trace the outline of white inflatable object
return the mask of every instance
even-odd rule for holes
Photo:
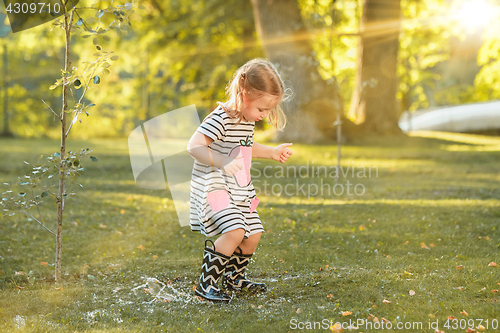
[[[456,132],[467,132],[496,129],[500,129],[500,101],[489,102],[447,107],[440,109],[415,111],[410,115],[406,110],[399,119],[399,126],[404,132],[422,130]]]

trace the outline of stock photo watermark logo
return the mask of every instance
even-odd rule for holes
[[[191,105],[165,113],[147,121],[133,130],[128,138],[129,154],[135,181],[138,186],[145,189],[169,190],[173,201],[180,225],[185,226],[189,225],[190,219],[190,183],[194,161],[187,151],[187,146],[190,138],[201,123],[195,106]]]
[[[51,21],[64,14],[64,10],[61,0],[4,0],[5,10],[10,22],[10,27],[14,33],[29,29]],[[79,3],[79,0],[67,0],[65,4],[66,11],[68,11]],[[4,26],[1,28],[5,28],[5,14],[1,14],[0,17]]]
[[[195,133],[201,122],[195,106],[191,105],[165,113],[147,121],[133,130],[128,139],[129,152],[134,178],[138,186],[145,189],[169,190],[174,204],[175,211],[181,226],[188,226],[190,222],[190,204],[191,180],[201,183],[203,175],[193,173],[194,160],[187,150],[188,143],[193,133]],[[240,191],[252,191],[253,188],[250,181],[250,171],[251,149],[246,151],[248,156],[248,170],[244,170],[232,176],[236,181],[240,182]],[[229,156],[233,159],[238,157],[242,151],[242,147],[235,144]],[[203,150],[207,147],[194,147],[194,150],[198,149]]]
[[[323,198],[345,196],[363,196],[366,192],[366,187],[363,181],[372,178],[378,178],[378,166],[336,166],[314,165],[314,162],[307,161],[305,165],[275,166],[267,166],[260,168],[260,162],[253,162],[252,167],[252,179],[257,195],[276,196],[285,196],[289,197],[298,196],[306,197],[309,199],[312,197],[321,197]]]
[[[190,225],[190,205],[191,181],[203,183],[202,176],[193,173],[194,160],[187,150],[188,143],[193,133],[195,133],[201,122],[195,106],[191,105],[165,113],[147,121],[133,130],[128,137],[129,154],[133,173],[137,186],[146,189],[169,190],[180,225],[185,226]],[[255,188],[255,195],[276,196],[330,197],[339,196],[360,196],[365,194],[366,188],[362,180],[378,177],[378,168],[374,166],[367,167],[361,166],[341,166],[343,167],[316,165],[309,161],[304,165],[277,165],[261,167],[261,162],[255,161],[248,168],[232,176],[239,185],[239,191],[251,191]],[[241,153],[229,154],[231,158],[237,158]],[[250,165],[251,153],[250,149],[249,159],[245,165]],[[235,144],[235,148],[242,148]],[[207,147],[198,147],[203,150]],[[342,178],[342,182],[336,181]]]

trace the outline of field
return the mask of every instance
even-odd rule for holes
[[[330,324],[343,323],[346,332],[380,332],[389,331],[434,332],[436,328],[448,332],[463,332],[471,328],[493,332],[500,324],[499,290],[500,286],[499,268],[492,264],[500,262],[500,138],[465,134],[415,132],[407,136],[376,138],[351,142],[344,146],[338,184],[335,188],[336,146],[324,145],[309,146],[296,144],[292,146],[294,154],[286,165],[271,161],[255,160],[252,173],[261,201],[258,210],[266,230],[247,272],[250,278],[267,283],[269,292],[253,295],[245,292],[235,295],[229,305],[201,302],[191,291],[199,276],[204,237],[179,225],[168,191],[142,189],[136,186],[130,164],[126,139],[110,140],[70,141],[68,149],[91,148],[99,162],[82,161],[86,170],[76,196],[66,202],[62,257],[63,281],[57,287],[53,282],[55,239],[36,222],[18,214],[0,220],[0,332],[291,332],[305,329],[330,332]],[[39,155],[53,153],[60,147],[56,140],[1,139],[0,144],[0,184],[14,181],[28,171]],[[157,301],[151,293],[161,284],[144,285],[147,278],[153,278],[166,285],[163,295],[171,294],[170,302]],[[42,210],[47,226],[55,230],[55,204],[48,199]],[[348,329],[349,322],[360,325]]]

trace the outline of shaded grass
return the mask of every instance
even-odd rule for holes
[[[294,154],[287,165],[310,168],[308,177],[264,177],[264,168],[278,173],[280,165],[272,161],[254,162],[253,179],[261,193],[259,213],[266,229],[249,269],[250,277],[267,282],[270,291],[261,295],[239,294],[227,305],[201,303],[193,296],[169,303],[153,302],[150,295],[133,289],[143,283],[143,277],[155,277],[190,295],[199,273],[204,237],[179,226],[168,192],[140,189],[135,185],[125,140],[100,140],[70,143],[72,149],[91,147],[99,163],[85,162],[87,175],[81,180],[84,187],[67,204],[63,243],[63,281],[58,291],[51,282],[53,271],[55,239],[33,221],[17,216],[0,220],[0,331],[57,332],[114,332],[133,331],[150,332],[167,331],[172,332],[293,331],[289,321],[320,322],[324,319],[342,322],[364,318],[371,314],[393,322],[423,322],[425,332],[429,320],[439,320],[441,330],[455,331],[442,327],[451,314],[458,319],[490,319],[497,319],[500,312],[496,290],[500,290],[498,268],[487,266],[491,261],[498,262],[500,245],[499,139],[474,135],[439,133],[412,133],[410,137],[382,138],[351,143],[343,148],[343,168],[376,167],[378,173],[368,178],[349,173],[339,179],[339,184],[361,184],[365,190],[362,195],[311,194],[314,185],[334,184],[334,178],[315,176],[312,166],[336,166],[336,147],[293,145]],[[39,154],[54,152],[58,141],[3,140],[0,147],[0,181],[11,181],[28,169],[22,160],[34,161]],[[300,192],[265,195],[263,185],[266,180],[277,189],[293,184],[305,185],[306,195]],[[47,225],[54,229],[55,213],[48,202],[45,208]],[[384,331],[360,327],[358,331]],[[352,311],[344,318],[341,311]],[[460,314],[464,309],[469,317]]]

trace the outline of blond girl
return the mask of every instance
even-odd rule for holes
[[[232,297],[218,288],[218,281],[222,277],[224,286],[229,290],[240,290],[244,288],[254,291],[266,291],[266,285],[248,280],[245,275],[245,270],[257,246],[264,229],[256,209],[259,203],[250,176],[250,171],[252,158],[266,158],[285,163],[291,155],[290,143],[281,144],[276,147],[265,146],[253,141],[255,122],[267,118],[276,129],[282,130],[287,122],[279,103],[285,94],[283,82],[275,67],[268,61],[261,59],[253,59],[238,69],[227,88],[228,102],[222,103],[206,117],[189,141],[188,151],[195,160],[192,174],[190,223],[192,231],[199,232],[207,237],[220,235],[214,243],[209,238],[205,242],[202,270],[195,293],[207,300],[229,302]],[[208,246],[209,241],[213,246]]]

